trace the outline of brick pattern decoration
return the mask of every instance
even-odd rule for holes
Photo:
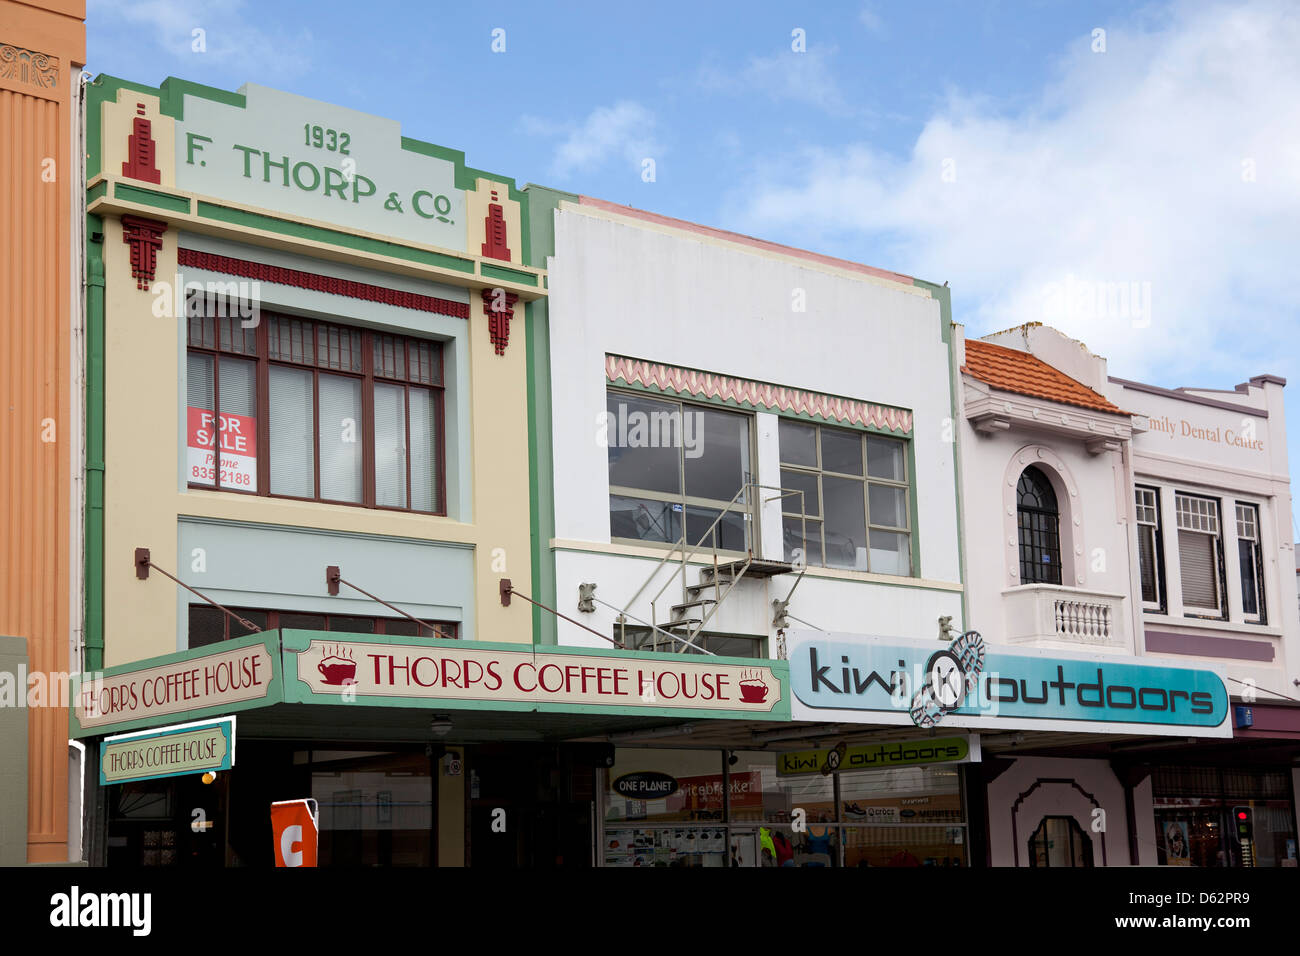
[[[130,257],[133,277],[137,282],[138,290],[148,290],[153,283],[156,271],[157,253],[162,244],[162,236],[168,227],[166,223],[150,219],[128,215],[124,215],[121,220],[123,228],[123,241],[130,246]]]
[[[137,114],[133,122],[133,130],[128,139],[128,159],[122,163],[122,176],[160,185],[161,175],[156,166],[156,144],[152,136],[151,121],[144,116],[145,110],[144,104],[137,105]]]
[[[519,299],[515,293],[506,293],[502,290],[484,288],[481,292],[484,309],[488,317],[490,338],[497,355],[504,355],[509,340],[510,330],[510,322],[513,316],[514,306]]]
[[[496,191],[491,191],[491,199],[495,201],[490,203],[484,224],[486,241],[481,245],[481,254],[485,257],[493,258],[507,262],[511,261],[511,252],[508,246],[507,235],[507,226],[503,212],[503,206],[497,201],[498,195]]]
[[[465,319],[469,319],[469,305],[441,298],[325,275],[183,248],[178,253],[179,265],[270,283],[289,286],[426,312]]]
[[[906,435],[912,432],[913,414],[908,411],[829,395],[611,355],[607,355],[605,368],[608,382],[642,386],[683,396],[727,400],[752,408],[800,414],[834,423],[877,428]]]

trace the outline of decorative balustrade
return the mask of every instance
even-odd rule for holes
[[[1125,615],[1124,595],[1051,585],[1026,585],[1003,590],[1005,636],[1008,643],[1060,643],[1106,647],[1125,646],[1129,643]]]

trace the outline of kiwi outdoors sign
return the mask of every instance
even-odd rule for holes
[[[982,670],[971,689],[941,718],[941,726],[1108,730],[1184,736],[1227,737],[1233,732],[1228,717],[1228,693],[1220,677],[1212,671],[1163,666],[1136,659],[1079,656],[1063,657],[1059,652],[989,646]],[[933,681],[943,681],[944,645],[858,635],[791,631],[792,717],[797,720],[829,720],[910,725],[909,709],[915,692]]]

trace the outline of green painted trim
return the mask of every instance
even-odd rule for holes
[[[940,286],[921,280],[914,280],[915,285],[930,291],[940,306],[940,340],[947,346],[948,374],[950,397],[950,422],[952,437],[955,500],[958,546],[959,569],[962,579],[962,601],[963,631],[969,627],[969,608],[965,585],[969,571],[967,563],[963,503],[964,493],[961,466],[961,451],[956,390],[959,386],[955,352],[955,338],[952,334],[951,292],[947,286]]]
[[[104,581],[103,577],[105,445],[104,435],[105,369],[105,310],[104,299],[105,277],[101,242],[91,241],[90,234],[103,231],[103,220],[100,216],[86,215],[86,283],[85,454],[84,581],[83,660],[79,663],[84,671],[96,671],[102,666],[104,647],[103,622]]]
[[[226,715],[230,713],[267,707],[284,701],[283,663],[281,648],[281,632],[273,630],[252,634],[202,647],[139,660],[105,669],[75,675],[69,709],[70,736],[75,738],[114,735],[136,729],[182,723]],[[76,703],[81,683],[85,677],[108,684],[117,676],[184,662],[254,646],[265,646],[272,662],[272,671],[264,697],[246,701],[222,704],[121,721],[110,724],[83,728],[78,720]]]
[[[861,431],[902,440],[912,439],[915,429],[903,432],[867,425],[825,419],[819,416],[795,412],[742,402],[732,399],[722,399],[710,396],[701,396],[690,393],[683,394],[674,390],[628,382],[621,378],[611,382],[606,375],[606,384],[608,388],[637,391],[682,401],[705,404],[748,412],[762,412],[799,421]],[[899,410],[912,414],[911,410],[880,403],[868,403],[883,408]]]
[[[906,442],[907,450],[908,486],[910,528],[911,566],[911,577],[922,578],[921,543],[919,524],[919,507],[917,489],[915,451],[916,440],[910,440]]]
[[[541,299],[526,304],[528,419],[530,459],[530,527],[533,598],[552,607],[557,607],[557,580],[555,555],[549,544],[555,535],[555,515],[551,367],[548,300]],[[531,255],[523,261],[536,268],[545,268],[547,257],[554,254],[554,214],[561,200],[577,201],[578,196],[529,184],[523,189]],[[558,622],[554,615],[533,604],[533,636],[537,645],[552,646],[558,644]]]
[[[364,634],[353,634],[285,629],[280,632],[284,669],[283,702],[312,705],[397,707],[427,710],[431,707],[466,710],[680,717],[687,716],[698,719],[789,720],[792,691],[788,661],[713,656],[707,658],[655,652],[638,652],[560,645],[541,647],[533,645]],[[341,694],[314,694],[305,683],[297,679],[297,662],[293,662],[295,681],[287,680],[289,666],[288,655],[305,651],[313,639],[392,646],[413,646],[452,650],[497,651],[517,654],[540,653],[562,656],[610,658],[627,663],[714,663],[738,667],[768,667],[780,683],[782,697],[767,714],[738,710],[711,710],[696,708],[608,706],[537,702],[436,699],[421,697],[374,697],[357,694],[355,700],[345,701]]]
[[[360,236],[351,233],[293,222],[269,215],[231,208],[215,203],[199,200],[197,213],[200,217],[252,229],[257,229],[330,244],[360,251],[402,259],[440,268],[450,269],[471,275],[475,274],[475,261],[446,254],[415,249],[397,243]]]
[[[480,274],[485,278],[494,278],[506,281],[510,281],[525,285],[539,286],[539,278],[536,273],[524,272],[517,270],[494,265],[484,262],[480,262]]]
[[[87,202],[92,203],[96,200],[104,197],[107,193],[108,181],[101,181],[87,190]]]
[[[114,198],[153,206],[158,208],[189,215],[191,203],[188,197],[178,196],[117,181],[114,185]]]

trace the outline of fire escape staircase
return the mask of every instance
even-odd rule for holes
[[[727,514],[735,512],[750,516],[749,489],[775,490],[781,493],[764,500],[765,503],[804,492],[749,482],[741,488],[694,545],[688,545],[685,532],[655,567],[644,583],[622,609],[616,619],[621,645],[626,646],[625,633],[628,620],[639,621],[628,612],[669,562],[675,564],[673,571],[650,600],[651,620],[639,622],[652,627],[655,649],[659,649],[660,637],[675,651],[703,650],[694,642],[743,579],[765,579],[795,571],[795,566],[789,562],[755,557],[751,522],[746,523],[746,556],[737,558],[719,554],[717,528]],[[667,620],[659,621],[659,607],[666,591],[676,583],[680,583],[680,601],[669,606]],[[698,579],[693,583],[689,580],[688,568],[699,567]],[[705,564],[705,555],[712,559]]]

